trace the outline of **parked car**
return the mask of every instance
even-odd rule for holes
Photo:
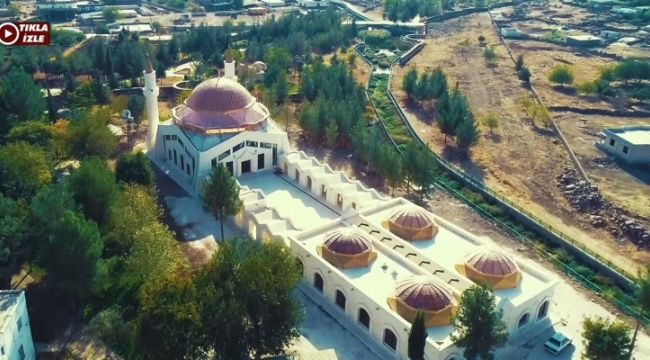
[[[560,332],[556,332],[544,345],[544,348],[548,351],[556,355],[560,353],[567,347],[572,343],[572,339],[568,337]]]

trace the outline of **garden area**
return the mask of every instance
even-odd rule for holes
[[[392,35],[388,30],[379,29],[373,30],[365,30],[359,32],[359,37],[364,40],[366,46],[362,52],[363,54],[373,66],[382,69],[389,69],[392,63],[400,57],[414,45],[411,42]]]

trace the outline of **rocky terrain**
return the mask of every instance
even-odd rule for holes
[[[628,239],[639,247],[643,247],[650,248],[650,231],[644,226],[643,221],[624,209],[610,203],[600,195],[598,188],[594,185],[581,179],[575,170],[567,169],[557,177],[557,183],[564,195],[573,207],[581,212],[590,214],[589,218],[592,226],[601,228],[608,227],[613,236],[621,241]],[[610,164],[601,164],[606,166]],[[607,161],[600,160],[607,163]]]

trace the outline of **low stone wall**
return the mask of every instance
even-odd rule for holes
[[[548,110],[555,112],[569,112],[586,115],[598,115],[616,117],[622,117],[631,118],[640,117],[644,118],[646,117],[650,117],[650,112],[646,111],[640,111],[636,110],[632,111],[628,110],[609,110],[605,109],[583,108],[577,108],[569,106],[547,106]]]

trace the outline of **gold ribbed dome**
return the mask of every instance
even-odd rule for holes
[[[257,101],[246,89],[246,88],[237,82],[227,78],[221,77],[207,80],[196,86],[185,102],[188,107],[196,111],[225,112],[247,108]]]

